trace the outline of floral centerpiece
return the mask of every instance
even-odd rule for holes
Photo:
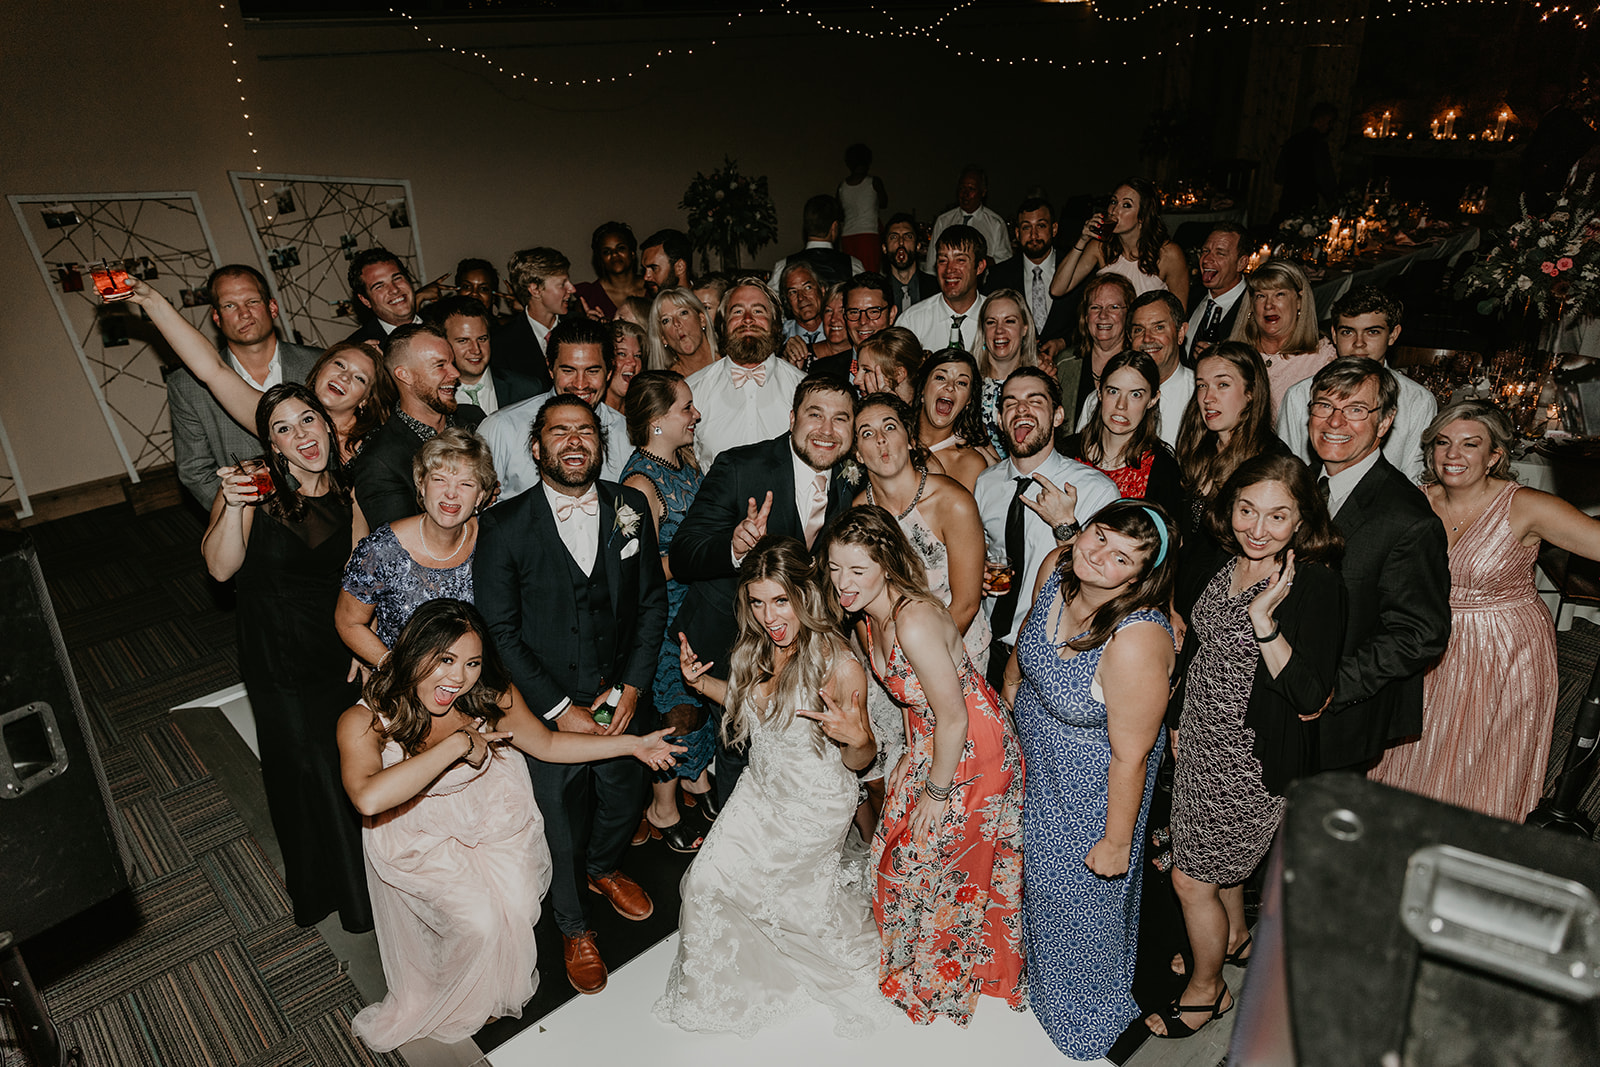
[[[1509,308],[1525,308],[1550,322],[1570,313],[1589,315],[1600,314],[1600,207],[1591,197],[1592,178],[1582,189],[1561,194],[1546,217],[1536,217],[1529,212],[1525,197],[1522,202],[1522,218],[1495,237],[1495,244],[1487,254],[1468,269],[1457,284],[1458,297],[1486,294],[1478,309],[1488,314],[1497,303]]]
[[[736,161],[725,157],[724,165],[709,175],[698,173],[688,187],[679,206],[688,212],[687,228],[692,244],[700,253],[703,269],[709,269],[711,252],[718,254],[723,270],[739,266],[739,251],[742,247],[753,257],[759,247],[773,241],[777,235],[776,211],[768,192],[766,176],[748,177],[741,174]]]

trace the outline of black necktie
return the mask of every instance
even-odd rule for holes
[[[1329,505],[1331,493],[1330,481],[1328,475],[1323,475],[1318,478],[1317,485],[1317,490],[1320,498],[1325,507]]]
[[[1200,339],[1209,343],[1218,340],[1213,334],[1219,324],[1221,316],[1221,306],[1214,299],[1207,297],[1208,307],[1202,322],[1200,332]]]
[[[999,597],[990,623],[995,641],[1004,641],[1010,633],[1019,604],[1021,587],[1024,580],[1024,561],[1026,546],[1024,527],[1026,508],[1023,502],[1024,492],[1035,483],[1031,478],[1017,477],[1014,495],[1007,512],[1004,535],[1006,551],[1012,568],[1012,581],[1009,591]]]

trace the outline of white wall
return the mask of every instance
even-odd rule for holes
[[[968,159],[984,162],[991,175],[991,203],[1004,215],[1033,184],[1057,197],[1101,189],[1137,165],[1136,146],[1152,71],[1088,75],[959,59],[926,40],[872,41],[821,32],[808,19],[776,15],[713,19],[466,22],[424,26],[436,40],[491,54],[504,66],[548,79],[618,77],[618,84],[555,87],[500,76],[481,60],[440,51],[404,25],[241,25],[232,2],[165,0],[90,4],[52,2],[0,6],[0,92],[7,103],[0,139],[3,192],[25,194],[194,189],[199,192],[223,261],[255,262],[247,231],[226,177],[229,169],[411,179],[427,269],[437,275],[468,254],[503,262],[513,249],[536,243],[560,246],[574,261],[575,278],[588,278],[588,234],[601,220],[623,218],[639,234],[684,221],[676,203],[693,175],[733,155],[746,173],[768,174],[784,236],[759,257],[768,262],[799,244],[799,206],[843,177],[842,150],[855,139],[872,145],[895,210],[915,208],[928,218],[951,202],[956,172]],[[0,219],[0,265],[11,291],[0,325],[0,410],[32,494],[122,473],[111,441],[14,219]],[[965,39],[973,50],[996,56],[1106,54],[1088,39],[1081,10],[992,7]],[[252,138],[233,90],[235,74],[244,79]]]

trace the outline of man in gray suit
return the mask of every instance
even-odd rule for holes
[[[322,353],[312,348],[279,341],[274,328],[279,306],[270,296],[265,278],[256,269],[240,263],[220,267],[209,276],[205,289],[211,304],[211,318],[222,336],[224,360],[250,385],[262,393],[275,384],[305,381]],[[234,456],[242,460],[259,455],[262,449],[252,427],[242,427],[232,420],[204,386],[187,368],[179,367],[166,380],[177,473],[183,485],[206,510],[211,507],[220,484],[216,469],[232,464]]]

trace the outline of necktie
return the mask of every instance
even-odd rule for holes
[[[1036,333],[1042,332],[1049,310],[1046,287],[1044,282],[1042,266],[1034,266],[1031,285],[1030,300],[1035,319]]]
[[[1208,296],[1207,301],[1207,308],[1203,318],[1199,334],[1200,339],[1210,343],[1218,340],[1212,335],[1219,322],[1222,314],[1220,305],[1212,298]]]
[[[810,506],[804,525],[804,538],[808,547],[812,546],[824,522],[828,500],[828,477],[826,473],[819,473],[814,477],[810,498]]]
[[[1318,478],[1317,485],[1317,490],[1320,498],[1325,506],[1329,505],[1331,493],[1331,487],[1328,475],[1323,475]]]
[[[1024,528],[1026,508],[1023,502],[1024,492],[1035,482],[1030,478],[1018,477],[1013,498],[1007,510],[1004,534],[1006,551],[1013,570],[1011,586],[1008,592],[998,598],[991,622],[995,641],[1004,641],[1009,637],[1019,604],[1021,587],[1025,579],[1023,567],[1026,547]]]
[[[946,347],[951,348],[965,349],[965,344],[962,337],[961,328],[967,315],[952,315],[950,334]]]
[[[759,387],[764,385],[767,374],[766,364],[764,362],[752,367],[747,367],[734,363],[730,363],[731,380],[735,388],[743,388],[747,381],[752,381]]]
[[[970,226],[974,215],[969,213],[964,213],[963,218],[963,225]]]
[[[597,491],[591,488],[587,493],[558,505],[556,509],[556,516],[559,522],[566,522],[572,515],[575,510],[591,516],[598,515],[598,500]]]

